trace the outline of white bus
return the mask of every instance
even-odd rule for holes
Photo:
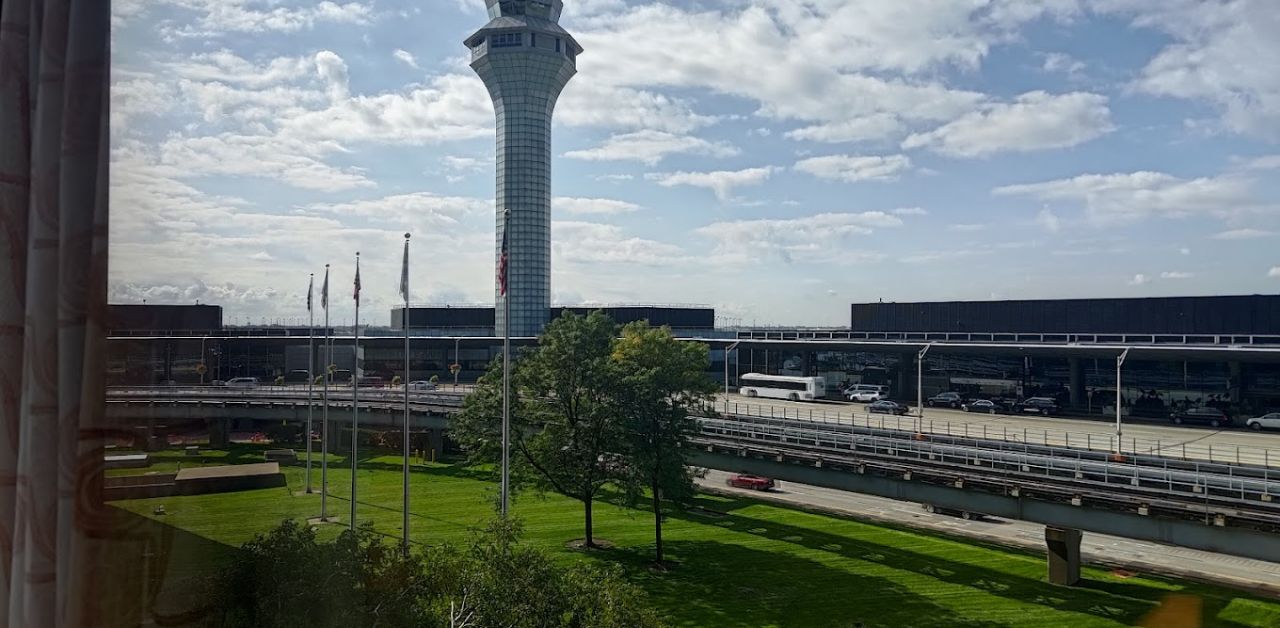
[[[826,393],[825,379],[821,377],[805,377],[777,376],[749,373],[741,376],[739,394],[749,397],[761,397],[799,401],[803,400],[808,401],[823,398]]]

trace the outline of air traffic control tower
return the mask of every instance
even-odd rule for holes
[[[551,121],[558,95],[576,72],[576,59],[583,49],[558,23],[563,6],[562,0],[486,0],[490,22],[464,42],[472,51],[472,67],[488,88],[496,114],[496,219],[495,264],[501,253],[504,211],[510,210],[510,232],[508,240],[508,296],[510,300],[511,336],[537,336],[548,321],[550,309],[551,217]],[[496,333],[503,336],[502,300],[495,285],[495,301],[498,305]]]

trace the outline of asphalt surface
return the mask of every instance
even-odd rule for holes
[[[1263,465],[1280,468],[1280,431],[1254,431],[1238,428],[1223,429],[1126,420],[1122,426],[1123,452],[1135,451],[1219,462]],[[1115,450],[1115,422],[1083,418],[1045,417],[1034,415],[974,414],[952,409],[926,407],[920,428],[923,432],[1103,450]],[[737,394],[719,395],[719,410],[727,400],[731,413],[782,417],[849,424],[880,426],[891,429],[915,429],[917,419],[913,416],[896,417],[882,414],[868,415],[866,404],[828,401],[801,402],[743,397]]]
[[[726,487],[727,472],[710,470],[705,478],[698,481],[705,490],[744,495],[785,505],[800,506],[873,522],[885,522],[1039,552],[1045,552],[1044,525],[1020,521],[994,518],[968,521],[953,515],[927,513],[918,503],[905,502],[844,491],[783,482],[774,491],[764,492]],[[1280,564],[1086,532],[1082,541],[1082,554],[1086,563],[1138,573],[1149,573],[1223,584],[1252,590],[1274,596],[1280,596]]]

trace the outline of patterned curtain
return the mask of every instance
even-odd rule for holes
[[[101,480],[107,261],[107,185],[110,0],[0,0],[0,625],[18,627],[86,626],[103,624],[93,574],[108,527],[101,500]]]

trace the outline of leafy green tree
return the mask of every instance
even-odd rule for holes
[[[616,566],[605,568],[579,564],[566,568],[558,567],[546,554],[519,544],[520,525],[516,519],[496,520],[462,552],[445,545],[428,551],[424,560],[430,567],[426,589],[431,592],[430,608],[432,615],[450,627],[477,626],[505,626],[513,628],[644,628],[661,625],[637,588],[627,583],[621,571]]]
[[[627,474],[627,494],[633,504],[638,501],[644,489],[650,493],[655,529],[655,559],[659,565],[664,564],[662,536],[662,499],[678,504],[688,502],[695,493],[693,478],[687,462],[688,438],[698,429],[693,412],[710,406],[718,386],[705,374],[710,358],[705,344],[677,341],[667,327],[653,328],[645,321],[627,324],[615,345],[612,357],[618,378],[614,401],[617,414],[623,421],[624,446]]]
[[[438,546],[406,558],[367,526],[357,533],[346,531],[333,543],[319,543],[310,527],[290,521],[244,545],[228,567],[211,582],[209,612],[202,623],[216,628],[437,628],[493,627],[526,628],[649,628],[661,625],[638,589],[627,583],[617,567],[602,569],[586,565],[562,568],[542,552],[520,545],[518,521],[496,521],[474,538],[468,547]]]
[[[584,510],[584,544],[594,548],[592,502],[605,484],[618,477],[617,451],[622,441],[612,402],[616,380],[611,355],[618,326],[599,310],[583,318],[568,312],[546,326],[537,346],[523,352],[520,360],[513,365],[511,417],[512,483],[531,483],[580,501]],[[500,361],[494,362],[452,421],[451,434],[468,452],[474,462],[498,462],[501,452],[502,369]]]

